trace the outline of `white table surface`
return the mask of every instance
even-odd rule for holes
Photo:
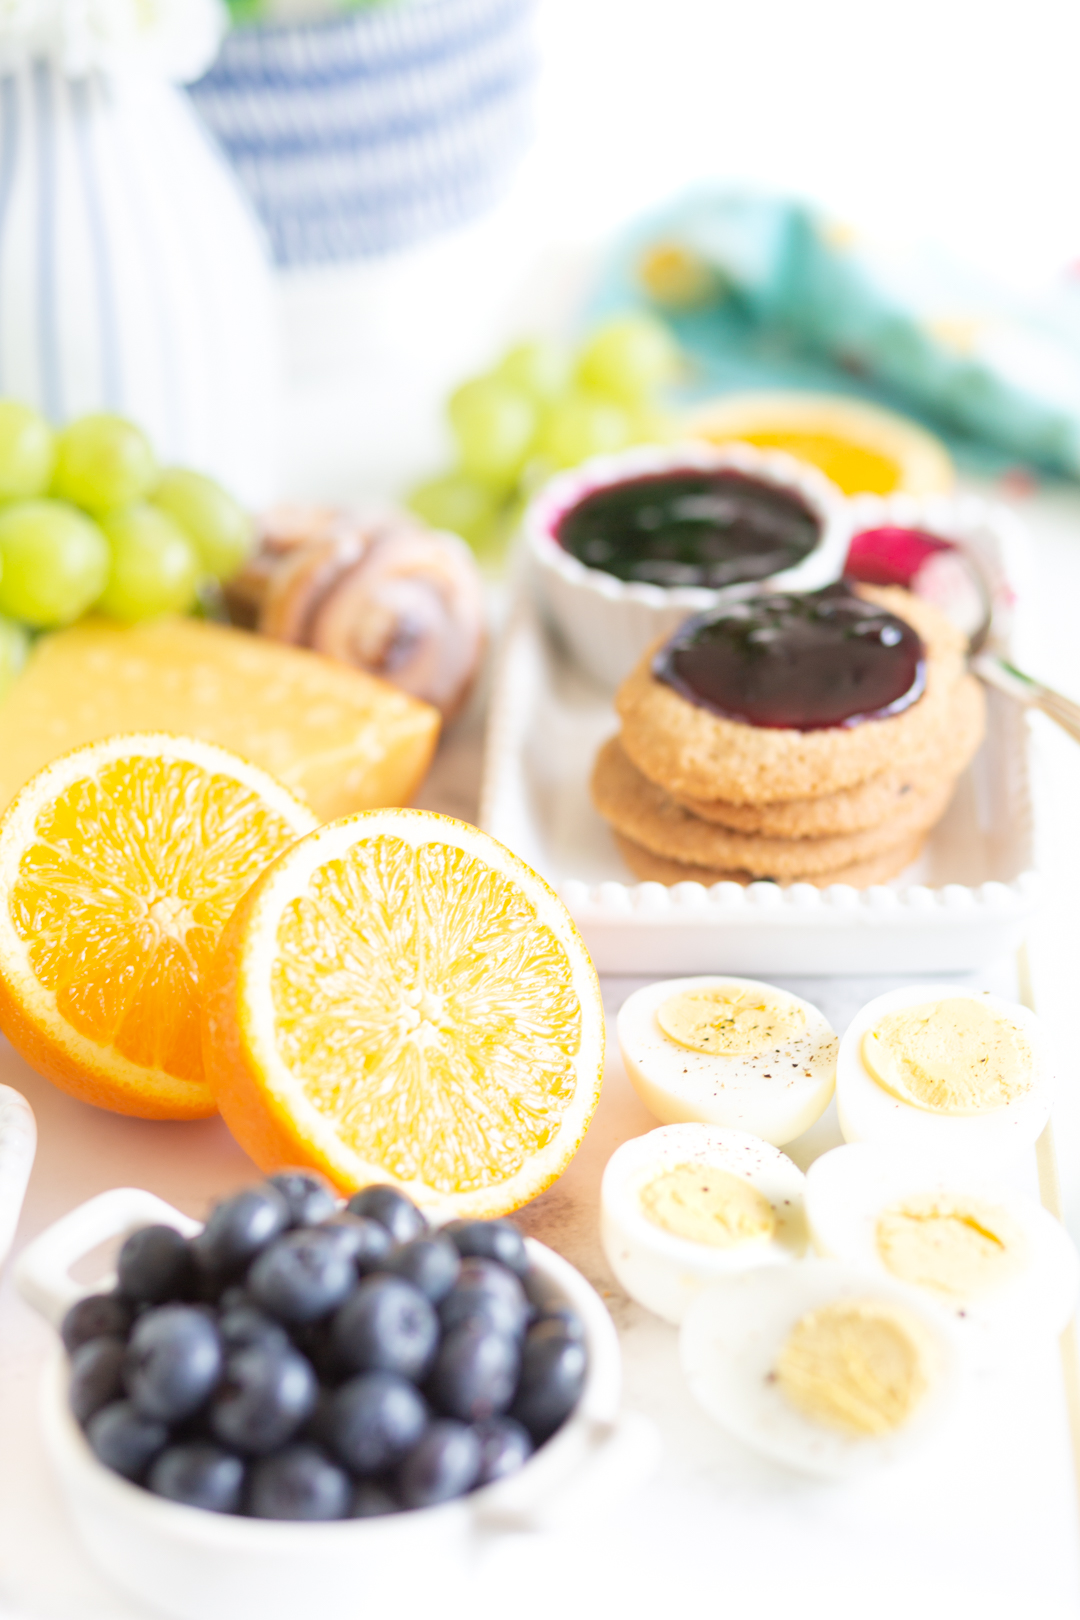
[[[410,480],[436,470],[448,452],[439,404],[449,385],[486,364],[516,335],[558,327],[573,310],[597,240],[630,214],[697,178],[717,175],[812,193],[864,224],[967,235],[967,246],[1037,282],[1044,262],[1075,254],[1073,44],[1080,24],[1061,0],[1033,0],[1024,28],[959,0],[919,0],[889,32],[889,74],[867,9],[849,0],[717,8],[696,0],[543,0],[542,27],[547,56],[538,143],[511,198],[478,226],[402,259],[289,276],[280,289],[288,382],[280,461],[282,495],[329,498],[398,493]],[[729,1613],[750,1620],[1016,1617],[1052,1620],[1080,1613],[1080,1510],[1058,1347],[1047,1347],[1006,1379],[980,1384],[956,1429],[909,1463],[854,1487],[809,1483],[740,1449],[691,1403],[677,1371],[675,1331],[630,1303],[616,1287],[597,1248],[596,1203],[601,1168],[617,1142],[652,1127],[613,1054],[598,1115],[571,1169],[523,1216],[529,1228],[567,1254],[603,1289],[623,1337],[627,1403],[658,1421],[665,1444],[657,1475],[605,1522],[553,1538],[511,1538],[489,1549],[469,1601],[472,1615],[654,1616]],[[9,1266],[0,1282],[0,1617],[10,1620],[150,1620],[97,1576],[75,1542],[42,1453],[34,1403],[48,1331],[14,1295]],[[256,1173],[219,1121],[169,1125],[121,1119],[76,1103],[30,1072],[0,1040],[0,1081],[26,1092],[37,1114],[40,1144],[16,1247],[78,1202],[119,1183],[146,1186],[193,1214]],[[1033,727],[1041,864],[1052,880],[1029,944],[1036,1001],[1064,1057],[1055,1127],[1067,1224],[1080,1239],[1080,1076],[1074,1048],[1080,971],[1080,748],[1037,719]],[[1017,499],[1033,530],[1018,653],[1032,671],[1080,697],[1080,490],[1051,489]],[[420,803],[474,816],[482,724],[477,704],[447,738]],[[814,980],[800,987],[842,1026],[855,1007],[886,986]],[[942,120],[912,114],[912,75],[966,131],[950,146]],[[1002,962],[980,982],[1015,995],[1015,963]],[[634,984],[610,980],[604,990],[612,1011]],[[411,1620],[407,1570],[396,1620]],[[975,184],[984,205],[955,208]],[[828,1146],[830,1117],[813,1134]],[[971,163],[972,131],[985,162]]]
[[[569,1257],[600,1288],[619,1327],[625,1358],[626,1404],[656,1420],[664,1443],[656,1475],[606,1518],[554,1537],[510,1537],[487,1548],[466,1601],[472,1615],[505,1615],[510,1592],[516,1614],[548,1613],[553,1589],[571,1620],[597,1611],[646,1615],[678,1598],[699,1605],[710,1594],[765,1620],[798,1612],[855,1620],[872,1604],[875,1614],[1012,1616],[1026,1611],[1053,1620],[1080,1612],[1080,1531],[1074,1458],[1059,1348],[1049,1344],[1004,1375],[978,1381],[954,1424],[924,1452],[868,1480],[836,1486],[810,1482],[757,1458],[726,1436],[690,1401],[677,1368],[677,1333],[623,1296],[599,1251],[596,1214],[600,1174],[615,1145],[654,1126],[625,1077],[612,1037],[602,1103],[581,1151],[559,1182],[521,1214],[525,1227]],[[15,1295],[9,1267],[0,1287],[0,1614],[31,1620],[150,1620],[97,1575],[76,1542],[43,1456],[35,1409],[37,1381],[51,1333]],[[113,1185],[143,1185],[198,1217],[212,1200],[257,1173],[218,1120],[178,1125],[125,1119],[79,1104],[38,1077],[0,1040],[0,1081],[25,1092],[39,1120],[39,1150],[15,1247],[84,1198]],[[1036,933],[1037,995],[1050,1022],[1068,1030],[1077,953],[1070,940],[1075,863],[1065,863]],[[445,743],[420,802],[467,817],[473,814],[482,731],[479,700]],[[1068,784],[1077,760],[1048,737],[1041,745],[1047,840],[1072,837]],[[790,986],[822,1006],[838,1029],[889,980],[790,980]],[[1077,1108],[1075,1066],[1067,1047],[1059,1132],[1072,1157]],[[831,1111],[791,1152],[803,1164],[839,1140]],[[1070,542],[1049,505],[1040,515],[1039,563]],[[970,981],[1011,997],[1018,994],[1017,966],[1010,959]],[[603,986],[609,1016],[640,980],[608,979]],[[1017,1172],[1031,1192],[1038,1188],[1034,1154]],[[414,1615],[404,1591],[399,1620]],[[1073,522],[1072,496],[1062,510]]]
[[[612,1055],[602,1102],[582,1149],[563,1178],[521,1215],[527,1229],[569,1257],[599,1287],[619,1327],[625,1359],[625,1402],[658,1423],[664,1447],[658,1472],[610,1515],[557,1536],[507,1538],[488,1547],[462,1604],[478,1615],[505,1615],[507,1591],[519,1594],[515,1612],[539,1613],[549,1602],[534,1591],[536,1566],[566,1595],[561,1606],[572,1617],[620,1601],[632,1615],[677,1596],[699,1599],[714,1589],[761,1617],[824,1612],[854,1620],[872,1599],[876,1613],[1014,1615],[1025,1611],[1062,1620],[1080,1610],[1080,1545],[1068,1422],[1057,1346],[1048,1343],[1003,1375],[975,1382],[954,1425],[902,1464],[855,1483],[823,1486],[758,1458],[724,1435],[689,1399],[677,1366],[677,1331],[628,1300],[615,1283],[599,1250],[596,1213],[600,1174],[615,1145],[654,1126]],[[0,1612],[24,1620],[148,1620],[147,1614],[99,1578],[75,1539],[43,1455],[36,1413],[37,1383],[51,1333],[16,1296],[8,1272],[0,1297]],[[121,1119],[73,1101],[28,1070],[9,1048],[0,1050],[0,1080],[25,1091],[38,1117],[40,1145],[19,1236],[20,1243],[80,1200],[118,1183],[144,1185],[195,1216],[204,1213],[209,1199],[251,1179],[255,1171],[218,1120],[179,1125]],[[883,981],[786,981],[821,1005],[839,1029]],[[839,1140],[832,1109],[791,1151],[802,1164]],[[1012,964],[970,981],[1015,995]],[[641,980],[607,980],[604,988],[610,1014]],[[1033,1155],[1018,1177],[1033,1192],[1037,1187]],[[403,1592],[400,1620],[415,1614]]]

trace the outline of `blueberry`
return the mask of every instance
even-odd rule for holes
[[[400,1505],[387,1489],[373,1481],[365,1480],[358,1484],[354,1493],[349,1516],[353,1518],[363,1518],[379,1516],[400,1511]]]
[[[357,1271],[362,1274],[381,1269],[393,1249],[394,1241],[385,1226],[372,1219],[342,1212],[320,1226],[320,1233],[325,1240],[334,1242],[342,1255],[352,1261]]]
[[[172,1501],[217,1512],[236,1513],[240,1511],[244,1484],[244,1465],[240,1458],[207,1441],[191,1441],[169,1446],[158,1455],[148,1473],[147,1486],[152,1492]]]
[[[442,1231],[453,1241],[462,1257],[489,1258],[499,1262],[523,1279],[528,1270],[529,1262],[523,1236],[517,1227],[508,1219],[491,1220],[460,1220],[449,1223]]]
[[[429,1414],[425,1401],[412,1384],[394,1374],[375,1372],[361,1375],[346,1382],[334,1394],[327,1409],[324,1432],[330,1437],[333,1449],[340,1461],[357,1475],[382,1473],[416,1443],[426,1426]]]
[[[494,1482],[516,1471],[527,1461],[533,1450],[532,1440],[527,1431],[512,1419],[505,1416],[491,1419],[476,1425],[474,1431],[479,1439],[481,1451],[480,1471],[476,1482],[478,1486]]]
[[[223,1352],[217,1328],[207,1313],[197,1307],[173,1304],[150,1310],[139,1319],[130,1337],[123,1364],[124,1387],[133,1403],[145,1416],[171,1422],[188,1417],[199,1408],[217,1385],[223,1366]]]
[[[257,1455],[268,1453],[290,1440],[314,1409],[318,1391],[317,1379],[309,1361],[295,1349],[258,1345],[229,1356],[222,1382],[209,1409],[209,1430],[223,1444],[246,1454]]]
[[[104,1465],[130,1479],[137,1479],[166,1444],[169,1437],[169,1430],[163,1422],[143,1416],[129,1400],[114,1401],[100,1410],[89,1420],[86,1436],[95,1455]]]
[[[138,1303],[155,1305],[189,1297],[194,1277],[194,1264],[188,1243],[178,1231],[165,1225],[150,1225],[132,1233],[121,1248],[117,1266],[119,1291],[126,1297]]]
[[[449,1419],[434,1421],[400,1463],[395,1475],[396,1494],[406,1508],[419,1508],[429,1506],[460,1496],[471,1489],[478,1477],[481,1461],[481,1446],[475,1431],[463,1424]]]
[[[267,1178],[267,1184],[277,1190],[284,1198],[289,1208],[292,1226],[299,1227],[317,1225],[335,1214],[339,1206],[337,1195],[326,1180],[315,1172],[297,1169],[279,1172]]]
[[[338,1243],[316,1228],[289,1232],[268,1246],[253,1263],[248,1274],[247,1286],[255,1301],[271,1314],[288,1323],[300,1325],[316,1321],[327,1315],[341,1303],[355,1286],[357,1278],[356,1266],[340,1251]]]
[[[243,1283],[235,1283],[222,1288],[219,1292],[217,1303],[220,1311],[229,1311],[235,1308],[252,1306],[254,1302]]]
[[[469,1258],[463,1261],[457,1283],[440,1305],[440,1318],[444,1331],[469,1321],[486,1326],[508,1337],[519,1337],[524,1334],[529,1316],[529,1306],[521,1283],[515,1274],[499,1263],[486,1258]]]
[[[418,1238],[397,1248],[385,1263],[385,1270],[402,1277],[414,1284],[433,1304],[439,1304],[456,1282],[461,1264],[457,1249],[449,1239],[440,1235]]]
[[[126,1338],[134,1321],[135,1311],[133,1304],[116,1293],[87,1295],[70,1307],[61,1324],[61,1337],[70,1355],[86,1341],[105,1336]]]
[[[318,1389],[315,1405],[305,1422],[295,1435],[296,1440],[315,1445],[329,1452],[334,1452],[333,1438],[336,1426],[334,1415],[334,1399],[337,1391],[321,1384]]]
[[[482,1325],[467,1321],[449,1330],[443,1337],[433,1369],[425,1387],[430,1398],[443,1413],[466,1422],[477,1422],[503,1413],[513,1400],[518,1379],[521,1357],[517,1342]]]
[[[537,1446],[544,1442],[560,1425],[576,1405],[584,1383],[587,1361],[585,1346],[582,1342],[561,1336],[541,1322],[526,1337],[523,1348],[521,1374],[517,1394],[509,1414],[528,1430]]]
[[[397,1188],[387,1185],[374,1185],[363,1189],[352,1196],[346,1206],[348,1212],[376,1220],[387,1229],[396,1243],[406,1243],[424,1234],[428,1228],[428,1221],[408,1197]]]
[[[73,1354],[69,1395],[69,1406],[77,1421],[84,1426],[95,1413],[110,1402],[121,1399],[123,1395],[121,1368],[125,1352],[124,1342],[118,1338],[102,1337],[83,1343]]]
[[[530,1337],[541,1336],[550,1336],[572,1340],[576,1342],[585,1343],[585,1331],[583,1322],[576,1312],[569,1308],[562,1307],[542,1311],[529,1328]]]
[[[191,1240],[191,1248],[200,1269],[212,1278],[229,1279],[239,1274],[254,1256],[290,1225],[289,1205],[277,1189],[266,1183],[245,1189],[217,1204],[211,1212],[204,1229]]]
[[[232,1304],[220,1310],[217,1320],[218,1329],[226,1354],[260,1345],[282,1349],[288,1346],[289,1340],[287,1332],[279,1323],[249,1302]]]
[[[291,1332],[292,1342],[311,1363],[323,1384],[335,1385],[348,1375],[350,1369],[341,1364],[334,1345],[333,1336],[333,1317],[304,1327],[294,1327]]]
[[[314,1446],[297,1444],[257,1462],[251,1467],[248,1496],[248,1510],[255,1517],[284,1520],[335,1520],[347,1516],[352,1506],[354,1487],[347,1474]]]
[[[395,1276],[377,1274],[364,1280],[334,1315],[330,1343],[343,1372],[389,1371],[414,1380],[424,1376],[433,1358],[439,1338],[439,1321],[431,1304],[415,1286]]]

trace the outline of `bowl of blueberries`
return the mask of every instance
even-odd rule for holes
[[[504,1220],[457,1220],[436,1228],[398,1187],[368,1186],[343,1203],[320,1176],[287,1170],[219,1201],[202,1226],[147,1192],[116,1188],[66,1215],[24,1251],[15,1273],[21,1294],[59,1329],[62,1344],[46,1370],[42,1409],[46,1445],[84,1544],[101,1568],[128,1591],[181,1620],[234,1620],[238,1612],[285,1620],[324,1604],[445,1602],[450,1582],[467,1576],[489,1534],[563,1521],[633,1485],[651,1464],[656,1439],[645,1420],[620,1411],[620,1351],[611,1318],[594,1290],[569,1263]],[[113,1278],[89,1294],[71,1280],[71,1267],[102,1243],[122,1237]]]

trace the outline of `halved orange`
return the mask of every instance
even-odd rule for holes
[[[746,442],[764,449],[780,449],[821,469],[845,495],[868,493],[883,495],[901,491],[920,494],[947,492],[954,484],[952,463],[944,446],[931,433],[906,417],[851,397],[793,392],[762,392],[722,396],[696,407],[682,423],[685,434],[715,443]]]
[[[319,1169],[345,1192],[376,1181],[398,1183],[422,1204],[448,1213],[490,1217],[515,1208],[551,1184],[578,1147],[598,1101],[604,1057],[604,1024],[597,975],[569,913],[545,881],[502,845],[467,823],[419,810],[369,811],[320,827],[280,856],[247,893],[225,930],[207,978],[204,1031],[205,1064],[223,1116],[241,1145],[264,1170],[299,1164]]]
[[[215,745],[191,738],[144,734],[115,737],[77,749],[48,765],[19,792],[0,822],[0,1029],[34,1068],[83,1101],[139,1117],[185,1119],[213,1114],[217,1106],[203,1073],[198,1007],[203,975],[224,925],[242,894],[272,858],[316,824],[313,814],[267,774]]]

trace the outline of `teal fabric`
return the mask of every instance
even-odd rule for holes
[[[688,398],[763,387],[839,392],[900,408],[944,436],[963,463],[990,471],[1016,462],[1080,478],[1080,291],[1066,285],[1057,296],[1031,309],[946,262],[899,270],[864,248],[847,246],[842,235],[814,210],[791,200],[717,190],[685,196],[631,228],[609,254],[586,313],[590,321],[618,311],[652,304],[639,276],[642,260],[657,244],[677,245],[710,274],[701,278],[709,290],[703,302],[682,310],[662,307],[692,362]],[[969,317],[977,338],[970,352],[961,352],[935,335],[934,317]],[[1022,363],[1007,369],[995,360],[994,347],[1022,355]]]

